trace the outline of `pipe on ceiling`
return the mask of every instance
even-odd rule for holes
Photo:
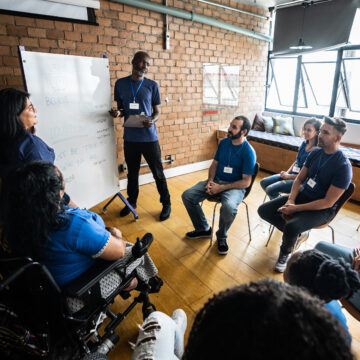
[[[261,40],[269,42],[271,41],[271,37],[258,32],[253,31],[240,27],[222,22],[208,17],[184,10],[175,8],[144,0],[110,0],[113,2],[120,3],[134,7],[137,7],[164,14],[166,14],[188,20],[224,29],[227,30],[244,35]]]

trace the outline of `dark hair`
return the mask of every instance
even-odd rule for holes
[[[324,122],[334,127],[336,131],[342,135],[344,135],[346,131],[347,130],[345,121],[339,118],[337,118],[333,117],[333,118],[325,116],[324,118]]]
[[[327,302],[333,300],[351,296],[353,292],[360,288],[360,281],[357,272],[351,268],[350,264],[345,262],[343,258],[335,259],[317,250],[313,249],[299,253],[295,253],[299,256],[294,260],[289,262],[288,269],[286,270],[289,283],[307,289],[310,293],[315,295]]]
[[[10,174],[2,183],[2,190],[0,196],[0,224],[3,228],[2,235],[2,242],[3,248],[7,248],[17,256],[27,256],[37,258],[39,249],[48,239],[50,232],[58,229],[64,222],[64,217],[58,216],[65,213],[64,206],[61,200],[60,191],[64,189],[63,177],[59,171],[52,163],[43,161],[37,161],[27,164]]]
[[[251,126],[251,124],[248,118],[242,115],[238,116],[237,116],[233,119],[240,120],[244,121],[241,127],[240,132],[244,130],[247,130],[245,136],[247,136],[250,130]]]
[[[140,59],[144,57],[146,57],[150,58],[149,54],[143,51],[139,51],[135,53],[134,56],[132,60],[132,64]]]
[[[319,133],[322,123],[322,121],[314,117],[308,119],[303,123],[302,130],[303,131],[305,130],[305,126],[310,124],[311,125],[314,127],[317,133],[316,137],[315,138],[315,146],[319,145],[318,144],[318,139]],[[308,141],[307,142],[308,144]]]
[[[354,359],[348,345],[344,329],[324,308],[320,301],[301,289],[272,279],[264,279],[257,282],[239,286],[224,291],[216,295],[206,303],[197,315],[190,333],[183,360],[202,359],[212,360],[241,358],[255,360],[262,360],[266,357],[279,360],[291,359],[296,360],[314,359],[321,360],[337,360]]]
[[[25,109],[29,95],[27,92],[11,88],[8,88],[0,90],[0,161],[5,163],[8,156],[9,144],[20,138],[26,134],[26,130],[24,125],[20,119],[21,112]]]

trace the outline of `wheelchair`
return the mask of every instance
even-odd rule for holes
[[[29,258],[0,258],[0,358],[13,360],[22,359],[54,359],[58,360],[79,359],[85,360],[96,359],[103,360],[107,359],[106,355],[115,345],[120,338],[114,330],[137,304],[142,304],[143,318],[156,309],[149,299],[149,293],[158,292],[162,284],[161,278],[151,278],[148,284],[138,280],[138,285],[135,291],[140,291],[125,311],[115,314],[109,308],[118,294],[125,299],[131,296],[128,292],[123,291],[136,276],[136,269],[126,276],[124,269],[132,264],[146,253],[153,239],[152,234],[147,233],[142,239],[138,239],[132,248],[132,255],[125,266],[119,267],[121,259],[111,262],[99,259],[96,264],[84,273],[61,288],[57,284],[46,267],[42,264]],[[99,332],[99,328],[106,318],[108,322]]]

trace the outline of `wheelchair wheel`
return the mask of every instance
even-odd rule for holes
[[[106,355],[98,353],[92,353],[87,355],[86,355],[80,360],[108,360],[108,357]]]

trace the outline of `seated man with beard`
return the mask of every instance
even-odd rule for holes
[[[250,129],[250,122],[245,116],[237,116],[231,122],[228,131],[228,137],[222,140],[219,145],[212,164],[209,169],[208,179],[200,182],[184,192],[182,195],[182,199],[195,229],[196,230],[186,233],[186,237],[190,239],[194,239],[206,237],[210,237],[212,232],[199,203],[208,198],[218,196],[221,198],[221,203],[219,223],[219,229],[216,233],[219,254],[224,255],[228,253],[227,236],[227,232],[236,217],[238,205],[242,202],[246,189],[251,183],[251,179],[254,172],[256,160],[256,155],[254,150],[251,145],[247,142],[246,137]]]

